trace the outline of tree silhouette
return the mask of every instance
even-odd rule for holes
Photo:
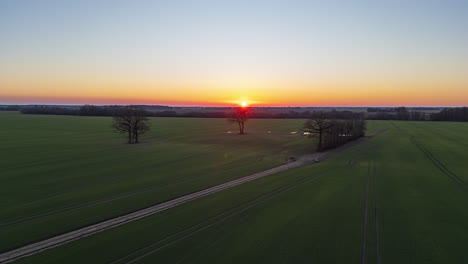
[[[361,114],[352,115],[351,119],[339,119],[333,118],[334,113],[314,112],[311,118],[304,124],[303,129],[304,132],[309,132],[311,137],[315,137],[318,138],[318,145],[317,150],[319,151],[340,146],[352,140],[354,140],[365,135],[366,127],[366,122]],[[332,118],[326,118],[330,116]]]
[[[244,134],[244,130],[245,124],[248,120],[250,115],[250,111],[248,107],[239,107],[234,111],[228,114],[228,121],[233,123],[237,123],[239,128],[239,134]]]
[[[121,133],[127,134],[129,144],[135,143],[139,143],[139,136],[143,135],[151,129],[148,123],[149,119],[148,117],[149,113],[143,109],[135,108],[131,106],[128,106],[121,109],[117,110],[112,122],[112,127],[116,132]]]
[[[328,132],[333,126],[333,123],[329,120],[328,120],[323,112],[317,112],[319,113],[314,113],[312,117],[308,120],[306,122],[303,127],[303,131],[305,132],[309,132],[312,137],[317,137],[318,139],[318,151],[322,150],[324,133]]]

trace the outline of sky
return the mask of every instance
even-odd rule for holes
[[[296,0],[230,0],[106,1],[74,0],[48,1],[2,0],[0,4],[0,104],[151,104],[183,106],[222,106],[247,101],[250,105],[267,106],[458,106],[468,105],[468,0],[393,0],[389,1],[351,0],[302,1]]]

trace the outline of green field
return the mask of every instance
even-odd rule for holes
[[[22,259],[17,263],[344,263],[362,263],[363,256],[367,263],[468,263],[465,250],[468,239],[468,165],[468,124],[442,122],[369,121],[368,134],[383,129],[388,130],[362,144],[339,153],[322,162],[286,171],[235,187],[110,230]],[[283,163],[285,157],[299,155],[313,149],[313,141],[289,132],[300,129],[303,120],[250,120],[245,136],[227,134],[230,125],[224,120],[210,119],[152,119],[153,131],[142,144],[135,146],[122,144],[122,138],[109,132],[109,118],[42,116],[28,116],[16,114],[1,114],[2,123],[11,125],[2,128],[2,169],[2,205],[0,235],[3,249],[47,236],[139,208],[208,186]],[[74,208],[75,203],[91,205]],[[106,197],[121,197],[114,200]]]
[[[303,120],[253,120],[246,125],[247,135],[236,135],[236,126],[222,119],[152,118],[152,130],[140,145],[125,145],[125,136],[113,133],[110,127],[111,118],[105,117],[52,116],[24,115],[17,113],[0,112],[0,120],[3,124],[0,133],[0,137],[4,139],[1,145],[0,160],[2,187],[0,191],[0,237],[9,239],[0,239],[0,251],[132,211],[191,192],[221,183],[284,163],[287,157],[300,155],[314,148],[314,141],[290,132],[301,129]]]

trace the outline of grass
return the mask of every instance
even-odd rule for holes
[[[364,254],[367,263],[378,263],[378,258],[384,263],[464,263],[468,261],[464,251],[468,229],[468,187],[463,183],[468,181],[466,162],[467,156],[468,123],[437,122],[371,121],[369,125],[369,134],[384,128],[388,131],[362,144],[339,153],[320,163],[293,169],[238,186],[101,233],[22,259],[17,263],[245,263],[360,263]],[[257,120],[264,122],[274,122],[285,130],[284,137],[289,136],[286,122],[292,122],[296,120]],[[198,143],[205,133],[186,140]],[[215,144],[223,144],[226,139],[221,140]]]
[[[164,263],[174,263],[183,258],[188,258],[193,261],[193,255],[219,239],[234,235],[238,231],[244,229],[246,225],[254,222],[242,220],[254,217],[261,212],[267,213],[266,217],[270,219],[261,231],[254,226],[255,230],[249,229],[243,231],[238,239],[245,239],[245,234],[250,233],[248,241],[242,243],[232,242],[238,247],[231,250],[232,256],[219,251],[223,258],[212,256],[208,259],[201,258],[203,263],[223,263],[230,259],[234,263],[241,258],[245,258],[246,254],[238,254],[240,250],[256,246],[265,235],[272,235],[281,230],[282,232],[275,234],[276,238],[289,231],[283,227],[284,222],[294,221],[297,215],[297,209],[320,208],[336,215],[341,213],[334,208],[326,205],[325,201],[332,201],[341,208],[353,215],[356,221],[360,221],[359,213],[349,211],[354,206],[348,206],[360,200],[358,195],[344,204],[342,198],[332,195],[338,191],[348,188],[346,182],[334,186],[334,189],[329,189],[330,182],[324,181],[325,177],[336,176],[340,170],[349,170],[345,162],[338,161],[333,163],[324,163],[317,166],[310,166],[274,175],[221,192],[141,220],[52,250],[23,261],[58,263],[65,261],[63,257],[75,263],[86,261],[97,263],[109,262],[126,256],[137,250],[162,239],[168,239],[146,249],[141,253],[145,253],[215,223],[216,224],[207,229],[181,240],[181,244],[174,248],[170,248],[155,260]],[[300,194],[320,199],[313,204],[296,203],[289,206],[291,199],[291,194]],[[328,237],[327,230],[322,230],[319,223],[314,230],[321,232],[324,238]],[[180,246],[184,247],[184,254],[173,254]],[[263,255],[250,251],[253,260]],[[293,214],[289,215],[280,212],[286,208]],[[122,259],[123,262],[133,259],[135,255]],[[315,217],[318,222],[321,215],[311,212]],[[291,187],[282,191],[277,189],[285,186]],[[125,241],[131,238],[131,244]],[[272,243],[279,242],[271,238]],[[307,190],[312,186],[316,187],[311,190]],[[301,221],[308,220],[305,216]],[[347,220],[340,218],[343,222]]]
[[[111,119],[106,117],[46,116],[2,112],[0,120],[4,125],[0,135],[3,140],[0,158],[2,189],[1,188],[0,236],[9,238],[0,240],[0,251],[33,241],[141,208],[191,192],[224,182],[284,163],[286,157],[301,155],[314,147],[314,141],[289,132],[300,130],[303,120],[251,120],[246,126],[247,135],[237,135],[235,125],[221,119],[152,118],[152,132],[145,138],[143,144],[133,145],[125,144],[125,136],[114,134],[110,128]]]

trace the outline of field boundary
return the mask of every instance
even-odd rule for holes
[[[155,214],[168,209],[172,208],[226,189],[240,185],[266,176],[320,161],[325,159],[333,154],[355,146],[366,141],[371,138],[380,134],[386,131],[386,129],[378,131],[371,135],[360,138],[337,148],[322,152],[306,155],[293,162],[285,164],[263,171],[259,172],[221,184],[175,198],[171,200],[129,213],[84,227],[27,245],[19,247],[13,250],[0,254],[0,263],[6,263],[14,261],[24,257],[30,256],[43,251],[60,246],[79,239],[122,225],[132,222],[147,216]]]

